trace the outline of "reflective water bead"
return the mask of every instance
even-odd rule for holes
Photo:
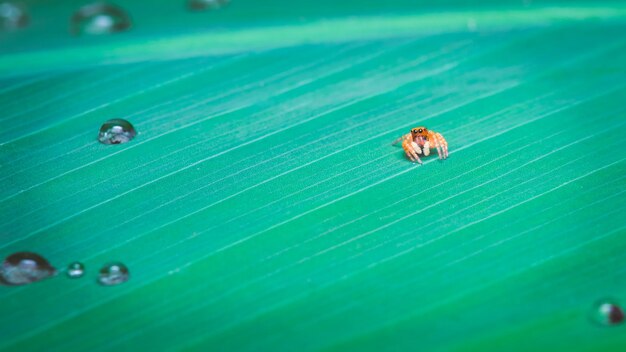
[[[131,27],[131,20],[127,13],[122,9],[114,5],[103,3],[94,3],[82,7],[72,16],[71,23],[71,32],[76,35],[85,34],[106,34],[120,32],[127,30]]]
[[[11,30],[24,27],[28,24],[29,18],[24,8],[20,6],[10,2],[2,2],[0,5],[0,29]]]
[[[100,269],[98,282],[101,284],[107,286],[111,286],[120,284],[128,281],[129,277],[129,271],[127,267],[121,263],[118,262],[114,263],[110,263],[104,266]]]
[[[68,277],[73,278],[78,278],[83,276],[84,274],[84,266],[82,263],[78,262],[73,262],[68,266],[67,273]]]
[[[230,0],[188,0],[188,7],[192,10],[199,11],[208,10],[212,10],[221,8],[229,4]]]
[[[105,122],[101,127],[99,133],[98,139],[101,143],[106,144],[120,144],[128,142],[134,138],[136,134],[135,130],[131,123],[125,120],[121,119],[113,119]]]
[[[595,323],[606,326],[611,326],[618,325],[624,322],[625,318],[625,314],[621,307],[616,301],[612,300],[604,300],[597,303],[594,307],[591,314],[591,318]]]
[[[4,261],[0,270],[0,281],[5,284],[10,285],[24,285],[39,281],[55,275],[57,270],[44,258],[36,253],[28,252],[18,252],[8,256]]]

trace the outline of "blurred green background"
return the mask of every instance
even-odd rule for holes
[[[183,1],[117,1],[133,21],[129,31],[107,35],[70,36],[70,17],[85,1],[21,1],[30,18],[29,26],[0,33],[0,257],[26,250],[42,254],[62,272],[52,279],[20,287],[0,286],[0,350],[129,350],[455,350],[623,350],[626,343],[625,325],[603,326],[591,318],[598,300],[626,301],[625,259],[626,5],[620,1],[334,1],[235,0],[221,9],[191,13]],[[418,124],[442,133],[449,142],[450,159],[439,162],[433,154],[420,166],[413,165],[390,142]],[[139,132],[135,139],[123,145],[102,145],[96,139],[101,123],[114,117],[130,120]],[[131,281],[113,288],[96,285],[97,270],[105,263],[118,260],[130,267]],[[72,280],[65,276],[65,267],[75,259],[86,263],[86,277]]]

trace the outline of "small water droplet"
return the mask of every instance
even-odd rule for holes
[[[0,29],[11,30],[24,27],[28,24],[29,18],[24,8],[20,6],[13,3],[8,2],[0,3]]]
[[[189,0],[188,5],[189,9],[196,11],[211,10],[219,9],[229,4],[230,0]]]
[[[120,32],[130,29],[131,21],[127,13],[122,9],[114,5],[103,3],[95,3],[81,7],[73,16],[71,20],[71,32],[76,35],[85,34],[106,34]]]
[[[10,285],[24,285],[39,281],[52,276],[56,275],[56,269],[44,258],[36,253],[26,252],[18,252],[8,256],[4,261],[0,270],[0,281],[5,284]]]
[[[67,273],[68,277],[73,278],[79,278],[83,276],[84,274],[84,266],[82,263],[78,262],[72,262],[68,267]]]
[[[601,325],[610,326],[618,325],[624,322],[625,318],[625,314],[620,305],[616,302],[612,300],[604,300],[597,303],[594,307],[591,318],[595,322]]]
[[[104,266],[100,269],[99,279],[98,280],[100,284],[107,286],[111,286],[120,284],[126,282],[129,278],[129,273],[128,268],[123,264],[118,262],[116,263],[111,263]]]
[[[136,134],[135,130],[131,123],[125,120],[121,119],[113,119],[105,122],[101,127],[99,133],[98,139],[101,143],[106,144],[119,144],[128,142],[134,138]]]

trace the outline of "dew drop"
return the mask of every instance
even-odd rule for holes
[[[4,261],[0,270],[0,280],[3,284],[10,285],[24,285],[39,281],[55,275],[57,270],[44,258],[36,253],[26,252],[18,252],[8,256]]]
[[[24,8],[10,2],[2,2],[0,5],[0,29],[11,30],[24,27],[28,24],[29,18]]]
[[[78,262],[72,262],[68,267],[67,273],[68,277],[73,278],[79,278],[83,276],[84,274],[84,266],[82,263]]]
[[[72,16],[71,23],[71,32],[76,35],[85,34],[91,34],[95,35],[121,32],[129,29],[131,25],[131,21],[127,13],[119,7],[110,4],[102,3],[94,3],[82,7]]]
[[[106,144],[120,144],[128,142],[134,138],[136,134],[135,130],[131,123],[125,120],[121,119],[113,119],[105,122],[101,127],[99,133],[98,139],[101,143]]]
[[[196,11],[213,10],[219,9],[229,4],[230,0],[189,0],[188,5],[189,9]]]
[[[104,266],[100,270],[98,282],[105,286],[111,286],[121,284],[125,282],[129,279],[129,273],[128,268],[123,264],[118,262],[116,263],[110,263]]]
[[[618,303],[612,300],[604,300],[597,303],[594,307],[591,318],[595,322],[601,325],[607,326],[611,326],[618,325],[624,322],[625,318],[624,312]]]

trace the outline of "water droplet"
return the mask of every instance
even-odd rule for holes
[[[129,272],[127,267],[123,264],[118,262],[119,263],[111,263],[104,266],[100,269],[100,274],[98,280],[100,284],[107,286],[111,286],[120,284],[126,282],[129,278]]]
[[[624,322],[625,318],[624,312],[618,303],[612,300],[604,300],[597,303],[594,307],[592,314],[592,320],[597,323],[601,325],[609,326],[618,325]]]
[[[84,274],[84,266],[82,263],[78,262],[72,262],[68,267],[67,273],[68,277],[73,278],[79,278],[83,276]]]
[[[44,258],[37,254],[29,252],[19,252],[10,255],[5,259],[0,270],[0,281],[5,284],[10,285],[24,285],[39,281],[52,276],[56,275],[56,269]]]
[[[120,32],[130,29],[131,24],[131,20],[125,11],[118,7],[110,4],[102,3],[95,3],[81,7],[73,16],[71,20],[71,32],[76,35],[85,34],[106,34]]]
[[[28,16],[24,8],[15,4],[8,2],[0,3],[0,28],[2,29],[11,30],[19,28],[24,27],[28,24],[29,20]]]
[[[121,119],[113,119],[107,121],[102,125],[100,129],[98,138],[101,143],[106,144],[119,144],[128,142],[134,138],[136,134],[135,130],[131,123],[125,120]]]
[[[189,9],[196,11],[211,10],[219,9],[229,4],[230,0],[189,0],[188,5]]]

